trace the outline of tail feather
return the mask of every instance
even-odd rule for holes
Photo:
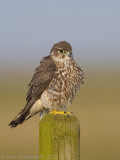
[[[10,125],[12,129],[13,128],[17,126],[18,124],[22,124],[23,123],[31,117],[31,114],[30,116],[28,112],[26,113],[25,114],[23,110],[9,123],[9,127]]]

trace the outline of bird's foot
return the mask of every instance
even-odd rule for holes
[[[60,114],[58,115],[63,115],[67,116],[72,114],[72,112],[59,111],[53,110],[49,112],[51,113],[49,114],[56,114],[54,115]]]

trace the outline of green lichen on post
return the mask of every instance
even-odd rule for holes
[[[64,115],[60,115],[48,114],[39,124],[39,152],[40,160],[79,160],[80,158],[80,124],[78,119],[73,115],[66,116]]]

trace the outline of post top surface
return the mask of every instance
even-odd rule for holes
[[[62,122],[60,123],[65,122],[63,123],[67,122],[65,123],[69,122],[68,123],[72,122],[76,122],[80,123],[78,119],[72,114],[67,116],[65,115],[61,115],[55,114],[57,115],[53,114],[50,114],[50,113],[46,115],[40,122]]]

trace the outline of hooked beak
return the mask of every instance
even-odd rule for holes
[[[68,52],[67,55],[67,56],[72,57],[72,52]]]

